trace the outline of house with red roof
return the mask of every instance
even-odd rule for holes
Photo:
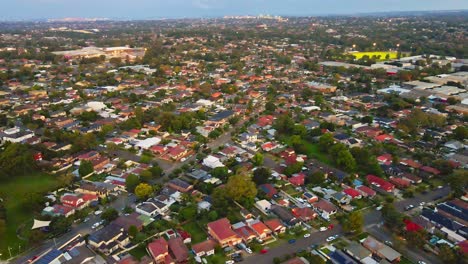
[[[366,186],[362,185],[360,186],[359,186],[355,189],[358,191],[362,194],[363,197],[371,197],[371,198],[375,196],[376,194],[376,192],[372,189]]]
[[[265,115],[267,116],[263,116],[259,118],[257,124],[259,127],[263,127],[268,126],[273,124],[274,118],[272,115]]]
[[[358,191],[352,188],[347,188],[343,190],[343,194],[344,193],[350,197],[350,198],[355,199],[360,199],[362,198],[362,194]]]
[[[208,239],[208,240],[192,245],[192,250],[196,256],[200,257],[205,256],[209,256],[214,254],[215,252],[215,248],[217,244],[217,242],[216,241],[212,239]]]
[[[87,206],[92,202],[94,201],[98,201],[98,196],[93,194],[65,194],[60,199],[62,204],[72,207],[76,209],[81,209]]]
[[[224,247],[236,245],[242,242],[242,239],[233,231],[230,223],[228,219],[226,218],[222,218],[207,224],[208,230],[208,232],[211,236],[213,238],[224,248]]]
[[[258,238],[262,240],[266,240],[270,238],[273,232],[262,222],[258,220],[259,221],[251,222],[250,221],[249,225],[254,232],[256,233],[257,237]]]
[[[323,199],[320,199],[319,201],[312,204],[312,205],[316,212],[320,214],[323,218],[328,219],[330,218],[330,216],[337,213],[337,209],[335,205],[328,201]]]
[[[374,175],[368,175],[366,178],[369,184],[379,190],[386,192],[393,192],[395,188],[395,185],[385,180]]]
[[[392,162],[393,158],[391,154],[386,153],[386,154],[381,155],[377,157],[377,161],[381,164],[390,165]]]
[[[440,174],[441,173],[438,169],[428,166],[422,166],[421,168],[420,166],[420,171],[423,172],[424,172],[431,175],[431,176],[436,175],[436,176]]]
[[[416,161],[409,159],[401,159],[400,162],[401,166],[402,165],[416,169],[420,168],[422,165]]]
[[[169,250],[175,261],[175,263],[181,264],[188,263],[189,259],[189,251],[187,247],[184,243],[182,238],[180,237],[177,237],[169,239],[168,244]]]
[[[267,152],[275,149],[278,148],[278,144],[277,144],[273,142],[267,142],[261,145],[262,150],[267,151]]]
[[[297,218],[304,222],[308,222],[315,219],[317,217],[317,213],[312,210],[312,209],[308,207],[303,207],[305,208],[293,208],[292,211],[293,215]]]
[[[246,225],[243,225],[233,229],[236,234],[240,237],[241,237],[244,243],[249,243],[254,239],[257,237],[257,236],[253,229]]]
[[[389,181],[394,184],[399,188],[407,188],[411,186],[411,182],[408,180],[401,178],[395,177],[391,177],[390,176]]]
[[[175,264],[175,263],[169,253],[169,246],[167,242],[164,238],[160,238],[148,244],[147,249],[148,252],[152,257],[156,264]]]
[[[276,218],[267,220],[264,222],[266,226],[276,234],[280,234],[286,232],[286,227],[282,224],[280,220]]]
[[[297,186],[303,186],[305,182],[305,174],[303,173],[297,173],[299,174],[295,174],[290,178],[288,179],[291,184]]]
[[[385,142],[390,141],[394,139],[394,137],[388,134],[381,134],[376,136],[373,138],[377,141],[381,142]]]
[[[423,229],[423,227],[415,223],[408,219],[404,219],[403,222],[405,223],[405,227],[406,231],[411,232],[416,232]]]

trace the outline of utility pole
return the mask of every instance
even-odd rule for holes
[[[11,258],[12,258],[11,249],[8,245],[8,249],[10,257]]]

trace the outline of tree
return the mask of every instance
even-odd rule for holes
[[[125,181],[125,185],[128,192],[134,192],[136,187],[137,187],[140,182],[140,180],[138,176],[134,174],[130,174],[126,179]]]
[[[162,168],[157,164],[153,165],[149,170],[151,171],[153,177],[157,178],[162,176],[163,172]]]
[[[255,166],[259,166],[263,165],[264,161],[264,155],[258,152],[253,156],[252,161],[252,162]]]
[[[439,248],[439,256],[444,263],[456,263],[457,261],[457,257],[454,251],[448,245],[444,244],[442,244]]]
[[[365,123],[370,124],[373,122],[373,117],[371,116],[365,116],[361,118],[361,122]]]
[[[271,172],[269,168],[264,167],[260,167],[256,169],[253,174],[253,181],[258,185],[264,184],[267,183],[268,179],[271,175]]]
[[[131,225],[128,229],[128,233],[130,237],[134,238],[138,232],[138,228],[134,225]]]
[[[413,245],[417,247],[422,248],[425,244],[427,240],[427,232],[423,229],[420,230],[411,232],[409,232],[409,231],[404,234],[405,238],[406,238],[409,245]]]
[[[208,215],[208,219],[212,221],[214,221],[218,219],[219,218],[218,213],[217,211],[213,210],[209,212]]]
[[[265,105],[265,110],[270,113],[273,113],[276,109],[277,108],[275,104],[276,103],[274,103],[270,101],[268,101]]]
[[[105,222],[109,223],[116,219],[119,215],[118,211],[115,209],[111,207],[112,208],[107,208],[101,215],[101,219],[107,221]]]
[[[453,134],[455,139],[460,140],[464,140],[468,138],[468,128],[465,126],[458,126],[457,128],[453,130]]]
[[[344,231],[347,232],[359,232],[363,229],[364,219],[362,213],[358,211],[355,211],[350,213],[346,216],[341,217],[341,223]]]
[[[213,203],[212,204],[214,208],[224,216],[227,214],[226,210],[231,204],[230,200],[225,189],[225,187],[219,187],[215,189],[214,190],[212,194],[212,199]]]
[[[458,170],[454,171],[453,175],[448,178],[449,187],[450,186],[455,197],[459,197],[463,195],[468,185],[468,171],[466,170]]]
[[[340,151],[337,156],[336,161],[337,165],[341,167],[348,172],[354,172],[356,169],[356,162],[348,149],[346,149],[341,151]]]
[[[141,181],[146,182],[152,181],[151,180],[153,176],[152,172],[149,170],[145,170],[141,172],[139,176],[140,176]]]
[[[225,187],[225,190],[229,198],[233,200],[238,202],[242,202],[253,201],[253,200],[257,194],[257,190],[255,184],[249,176],[245,175],[234,175],[228,179],[228,181]]]
[[[382,215],[387,226],[395,230],[401,230],[403,226],[403,215],[397,211],[393,204],[391,203],[387,203],[383,206],[382,211]]]
[[[184,221],[192,219],[194,219],[197,213],[197,208],[195,205],[191,205],[186,207],[182,209],[181,209],[178,216],[180,221]]]
[[[315,172],[305,179],[306,183],[309,184],[318,185],[322,184],[325,180],[325,174],[323,172],[319,171],[318,171],[316,172]]]
[[[71,226],[71,220],[63,216],[58,216],[60,217],[54,217],[51,222],[50,225],[50,227],[54,235],[55,234],[56,235],[66,233]]]
[[[94,172],[94,169],[92,164],[91,161],[85,160],[81,160],[80,165],[78,171],[80,176],[82,177],[88,175],[93,172]]]
[[[290,176],[301,171],[303,166],[303,162],[296,162],[286,167],[283,172],[285,175]]]
[[[70,185],[73,181],[74,180],[74,176],[70,173],[63,173],[57,177],[57,181],[58,181],[60,186],[66,186]]]
[[[330,147],[334,144],[334,140],[333,136],[329,133],[325,133],[327,134],[323,134],[319,139],[319,146],[322,151],[327,152]]]
[[[24,144],[10,143],[6,143],[4,147],[0,154],[0,178],[8,179],[13,175],[23,175],[28,173],[32,171],[36,168],[36,163],[33,158],[30,148]]]
[[[149,184],[145,183],[141,183],[137,185],[135,189],[135,195],[140,199],[145,199],[149,197],[153,192],[153,188]]]
[[[229,173],[227,167],[215,167],[211,172],[211,174],[213,177],[221,179],[223,181],[225,181]]]

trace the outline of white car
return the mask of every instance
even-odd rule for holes
[[[96,223],[92,225],[92,229],[96,229],[100,224],[98,223]]]
[[[377,207],[376,208],[377,212],[378,211],[382,210],[383,206],[381,205]]]
[[[324,232],[328,230],[328,228],[326,227],[320,227],[319,231]]]
[[[236,263],[232,260],[229,260],[224,263],[228,264],[232,264]]]
[[[305,233],[303,237],[306,238],[310,237],[312,235],[310,233],[306,233],[306,235]]]
[[[251,249],[250,248],[246,248],[245,250],[248,254],[252,254],[253,253]]]
[[[326,241],[326,242],[330,242],[334,240],[335,240],[335,236],[331,236],[327,238]]]
[[[95,215],[99,215],[103,212],[100,210],[96,211],[94,213]]]

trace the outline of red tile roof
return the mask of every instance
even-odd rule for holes
[[[369,183],[385,191],[390,192],[394,190],[395,186],[391,183],[385,180],[374,175],[368,175],[366,178]]]
[[[160,238],[156,240],[147,245],[148,250],[153,257],[156,258],[160,256],[161,255],[168,254],[168,245],[167,241],[163,238]]]
[[[358,190],[368,195],[369,196],[375,196],[376,194],[376,192],[370,188],[366,186],[362,185],[356,188],[358,189]]]
[[[205,252],[205,253],[214,249],[217,244],[214,240],[210,239],[199,243],[197,244],[192,245],[192,250],[196,253]]]
[[[271,231],[263,222],[259,221],[251,225],[251,228],[259,235],[266,233],[272,232]]]
[[[361,196],[361,193],[358,191],[352,188],[347,188],[343,190],[343,192],[353,198],[355,198]]]
[[[217,235],[218,239],[223,240],[237,235],[236,234],[231,228],[231,224],[227,218],[223,218],[209,223],[206,225]]]
[[[169,248],[173,256],[178,263],[181,263],[187,261],[189,257],[189,252],[181,237],[175,237],[177,238],[173,238],[168,241]]]
[[[284,227],[280,221],[280,220],[275,218],[275,219],[266,220],[265,223],[266,226],[270,228],[270,230],[276,231],[280,228],[282,228]]]

